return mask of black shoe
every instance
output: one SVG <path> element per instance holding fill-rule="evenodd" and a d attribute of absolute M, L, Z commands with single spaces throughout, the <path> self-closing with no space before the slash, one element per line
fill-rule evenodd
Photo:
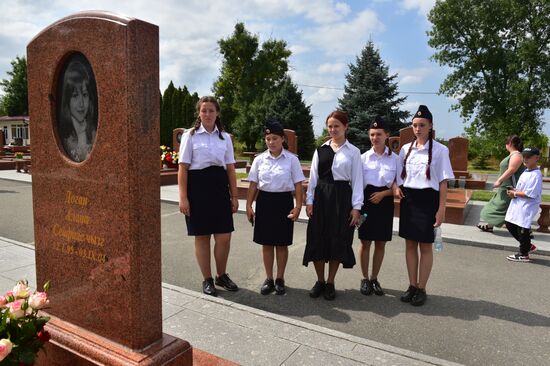
<path fill-rule="evenodd" d="M 414 286 L 410 285 L 408 289 L 402 294 L 400 298 L 402 302 L 411 302 L 411 300 L 415 294 L 417 290 L 418 289 Z"/>
<path fill-rule="evenodd" d="M 275 289 L 275 285 L 273 279 L 266 279 L 262 285 L 260 293 L 263 295 L 267 295 L 274 291 Z"/>
<path fill-rule="evenodd" d="M 214 287 L 214 282 L 212 278 L 208 278 L 204 280 L 202 284 L 203 289 L 203 293 L 212 296 L 217 296 L 217 292 L 215 286 Z"/>
<path fill-rule="evenodd" d="M 367 279 L 362 279 L 361 282 L 360 288 L 360 292 L 364 295 L 371 295 L 373 291 L 373 288 L 370 281 Z"/>
<path fill-rule="evenodd" d="M 372 279 L 371 282 L 372 288 L 375 294 L 379 296 L 383 296 L 384 294 L 384 293 L 380 285 L 380 284 L 377 279 Z"/>
<path fill-rule="evenodd" d="M 238 286 L 231 280 L 227 274 L 226 272 L 225 274 L 224 274 L 220 276 L 216 276 L 215 284 L 222 287 L 228 291 L 236 291 L 238 290 Z"/>
<path fill-rule="evenodd" d="M 421 289 L 419 287 L 416 291 L 415 295 L 412 298 L 410 302 L 413 306 L 420 306 L 424 304 L 427 298 L 427 293 L 426 295 L 425 289 Z"/>
<path fill-rule="evenodd" d="M 325 288 L 325 282 L 319 281 L 318 280 L 310 291 L 309 296 L 313 298 L 317 298 L 318 297 L 324 292 Z"/>
<path fill-rule="evenodd" d="M 286 292 L 285 284 L 284 279 L 280 278 L 279 278 L 275 280 L 275 291 L 277 295 L 284 295 Z"/>
<path fill-rule="evenodd" d="M 330 283 L 326 283 L 324 295 L 324 298 L 327 300 L 334 300 L 336 296 L 336 293 L 334 284 Z"/>

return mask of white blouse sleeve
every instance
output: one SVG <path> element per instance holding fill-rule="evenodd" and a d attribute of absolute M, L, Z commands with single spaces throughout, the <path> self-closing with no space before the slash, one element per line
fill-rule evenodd
<path fill-rule="evenodd" d="M 304 181 L 305 179 L 301 165 L 299 160 L 297 157 L 293 156 L 291 163 L 291 175 L 293 183 L 294 184 Z"/>
<path fill-rule="evenodd" d="M 306 204 L 311 205 L 314 201 L 314 194 L 318 179 L 318 166 L 319 160 L 317 150 L 315 150 L 312 160 L 310 171 L 309 181 L 306 196 Z"/>
<path fill-rule="evenodd" d="M 354 209 L 360 210 L 363 204 L 364 199 L 363 188 L 363 173 L 361 157 L 360 153 L 357 149 L 357 152 L 353 154 L 352 159 L 351 183 L 352 187 L 352 205 Z"/>
<path fill-rule="evenodd" d="M 443 146 L 443 150 L 442 148 L 439 156 L 438 163 L 436 167 L 438 172 L 439 178 L 439 182 L 442 182 L 444 180 L 454 179 L 455 178 L 453 170 L 451 164 L 449 155 L 449 151 L 447 147 Z"/>
<path fill-rule="evenodd" d="M 259 183 L 258 165 L 261 159 L 261 155 L 257 155 L 254 159 L 249 172 L 248 175 L 248 180 L 252 182 Z"/>
<path fill-rule="evenodd" d="M 229 164 L 235 164 L 234 151 L 232 142 L 231 137 L 229 134 L 224 132 L 223 136 L 226 141 L 226 150 L 224 158 L 224 162 L 226 165 Z"/>
<path fill-rule="evenodd" d="M 182 164 L 182 163 L 191 164 L 192 162 L 193 152 L 192 137 L 189 130 L 183 134 L 180 145 L 179 158 L 179 163 Z"/>

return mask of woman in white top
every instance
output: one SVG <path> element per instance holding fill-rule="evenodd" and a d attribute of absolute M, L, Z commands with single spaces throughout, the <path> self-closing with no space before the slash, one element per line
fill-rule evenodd
<path fill-rule="evenodd" d="M 393 233 L 393 219 L 394 207 L 392 186 L 396 183 L 397 175 L 401 173 L 401 163 L 398 155 L 392 153 L 386 143 L 389 136 L 389 125 L 378 115 L 371 124 L 368 132 L 372 148 L 361 155 L 363 168 L 364 204 L 360 213 L 366 217 L 364 222 L 358 229 L 358 235 L 361 242 L 359 249 L 361 268 L 363 276 L 360 287 L 360 292 L 365 295 L 375 294 L 380 296 L 385 295 L 379 283 L 378 277 L 385 253 L 385 245 L 387 241 L 391 241 Z M 375 244 L 373 256 L 372 273 L 369 280 L 369 266 L 370 248 L 373 240 Z"/>
<path fill-rule="evenodd" d="M 292 244 L 294 222 L 299 216 L 303 202 L 303 192 L 302 183 L 305 179 L 299 160 L 295 155 L 286 150 L 283 127 L 277 120 L 267 120 L 265 128 L 265 140 L 268 150 L 257 156 L 252 163 L 248 178 L 250 183 L 247 198 L 247 215 L 249 220 L 254 226 L 253 241 L 262 245 L 263 260 L 267 277 L 260 290 L 262 295 L 266 295 L 274 291 L 279 295 L 283 295 L 286 291 L 285 287 L 284 274 L 288 258 L 288 246 Z M 277 259 L 277 275 L 274 282 L 273 278 L 273 269 L 275 254 Z M 296 191 L 296 204 L 294 205 L 292 191 Z M 252 205 L 257 193 L 255 212 Z"/>
<path fill-rule="evenodd" d="M 204 279 L 203 284 L 203 293 L 213 296 L 217 295 L 211 270 L 210 238 L 213 234 L 215 242 L 214 252 L 217 274 L 215 284 L 224 288 L 229 291 L 238 291 L 238 286 L 227 276 L 226 269 L 230 247 L 231 233 L 234 229 L 232 214 L 238 209 L 234 153 L 230 135 L 223 131 L 223 127 L 219 118 L 220 108 L 216 98 L 207 96 L 200 99 L 197 104 L 198 118 L 193 127 L 183 135 L 180 147 L 178 179 L 180 201 L 179 206 L 186 219 L 188 235 L 195 236 L 195 254 Z"/>
<path fill-rule="evenodd" d="M 317 281 L 310 292 L 310 296 L 314 298 L 318 297 L 323 293 L 326 300 L 333 300 L 336 295 L 334 284 L 335 277 L 340 263 L 346 268 L 352 268 L 356 263 L 352 247 L 354 228 L 359 221 L 360 211 L 363 201 L 362 168 L 359 149 L 348 142 L 346 138 L 346 132 L 348 128 L 348 119 L 346 113 L 339 111 L 334 111 L 327 117 L 326 124 L 331 139 L 317 149 L 312 160 L 306 202 L 306 211 L 309 218 L 307 230 L 307 238 L 303 261 L 304 267 L 313 260 L 317 276 Z M 328 277 L 325 282 L 325 262 L 329 263 Z"/>
<path fill-rule="evenodd" d="M 433 125 L 432 115 L 426 106 L 420 105 L 412 120 L 412 125 L 416 140 L 401 147 L 400 156 L 403 162 L 403 167 L 401 175 L 402 187 L 396 189 L 396 196 L 401 197 L 400 207 L 399 236 L 406 238 L 406 261 L 410 286 L 401 297 L 401 301 L 410 303 L 415 306 L 422 306 L 427 298 L 425 289 L 429 278 L 433 262 L 432 244 L 434 240 L 434 228 L 439 226 L 444 222 L 447 191 L 447 179 L 455 179 L 450 162 L 448 148 L 433 139 L 432 129 Z"/>

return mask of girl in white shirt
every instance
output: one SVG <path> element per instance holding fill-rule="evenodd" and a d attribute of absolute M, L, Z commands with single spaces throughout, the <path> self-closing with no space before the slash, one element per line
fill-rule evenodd
<path fill-rule="evenodd" d="M 392 153 L 386 143 L 389 136 L 389 125 L 378 115 L 371 124 L 368 132 L 372 148 L 361 155 L 363 168 L 364 204 L 360 213 L 367 216 L 364 222 L 359 228 L 358 232 L 361 243 L 359 250 L 361 268 L 363 276 L 360 287 L 360 292 L 365 295 L 375 294 L 380 296 L 385 295 L 378 280 L 378 275 L 384 258 L 386 241 L 391 241 L 393 232 L 393 219 L 394 207 L 392 187 L 396 181 L 397 175 L 401 173 L 401 163 L 398 155 Z M 369 264 L 370 248 L 373 240 L 375 244 L 373 258 L 372 273 L 369 280 Z"/>
<path fill-rule="evenodd" d="M 324 293 L 325 300 L 333 300 L 336 295 L 334 281 L 340 263 L 346 268 L 352 268 L 356 263 L 352 247 L 354 228 L 359 221 L 360 211 L 363 201 L 362 167 L 359 149 L 348 142 L 346 138 L 346 132 L 348 128 L 348 117 L 344 112 L 336 111 L 327 116 L 326 124 L 330 139 L 315 151 L 312 161 L 306 201 L 306 211 L 309 218 L 307 230 L 307 238 L 303 261 L 304 266 L 313 261 L 317 276 L 317 281 L 309 293 L 314 299 Z M 325 262 L 329 263 L 328 277 L 325 282 Z"/>
<path fill-rule="evenodd" d="M 288 258 L 288 246 L 292 244 L 294 222 L 299 216 L 303 202 L 303 192 L 302 183 L 305 179 L 300 163 L 297 157 L 285 148 L 283 125 L 274 120 L 268 120 L 265 127 L 265 140 L 268 150 L 257 156 L 252 163 L 248 178 L 250 183 L 247 198 L 247 215 L 249 220 L 254 226 L 254 232 L 253 241 L 262 245 L 263 260 L 267 277 L 260 291 L 263 296 L 275 291 L 277 295 L 283 295 L 286 291 L 285 287 L 284 274 Z M 277 261 L 277 275 L 274 282 L 273 278 L 273 266 L 276 253 Z M 296 191 L 296 204 L 294 205 L 292 191 Z M 257 195 L 255 212 L 251 205 Z"/>
<path fill-rule="evenodd" d="M 447 179 L 454 179 L 454 174 L 450 162 L 448 148 L 433 139 L 432 128 L 433 128 L 432 115 L 426 106 L 420 105 L 418 110 L 413 117 L 412 125 L 416 140 L 401 147 L 400 156 L 403 162 L 403 167 L 401 175 L 402 187 L 396 189 L 396 196 L 401 198 L 400 207 L 399 236 L 406 238 L 406 261 L 410 286 L 401 297 L 401 301 L 410 303 L 415 306 L 422 306 L 427 298 L 425 290 L 433 264 L 433 257 L 432 244 L 434 240 L 434 228 L 439 226 L 444 222 L 447 191 Z"/>
<path fill-rule="evenodd" d="M 180 210 L 185 216 L 189 236 L 195 236 L 195 254 L 204 279 L 203 284 L 203 293 L 213 296 L 217 295 L 211 270 L 210 238 L 213 234 L 215 242 L 214 251 L 217 274 L 215 284 L 224 288 L 229 291 L 238 291 L 238 286 L 227 276 L 226 269 L 230 247 L 231 233 L 234 229 L 232 214 L 238 209 L 234 153 L 230 135 L 223 131 L 223 127 L 219 118 L 220 106 L 214 97 L 207 96 L 200 99 L 197 104 L 198 118 L 193 127 L 183 135 L 180 147 L 178 178 L 180 200 L 179 204 Z"/>

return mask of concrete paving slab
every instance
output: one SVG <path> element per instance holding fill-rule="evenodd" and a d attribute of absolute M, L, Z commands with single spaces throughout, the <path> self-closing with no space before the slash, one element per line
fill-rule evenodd
<path fill-rule="evenodd" d="M 195 346 L 203 350 L 244 365 L 281 365 L 300 345 L 264 334 L 238 325 L 213 318 L 206 314 L 187 309 L 169 318 L 164 323 L 164 332 L 185 339 Z"/>
<path fill-rule="evenodd" d="M 342 357 L 337 355 L 314 348 L 301 345 L 282 365 L 288 366 L 307 366 L 330 365 L 348 366 L 369 365 L 375 365 L 367 359 L 362 362 L 360 362 L 347 358 Z"/>

